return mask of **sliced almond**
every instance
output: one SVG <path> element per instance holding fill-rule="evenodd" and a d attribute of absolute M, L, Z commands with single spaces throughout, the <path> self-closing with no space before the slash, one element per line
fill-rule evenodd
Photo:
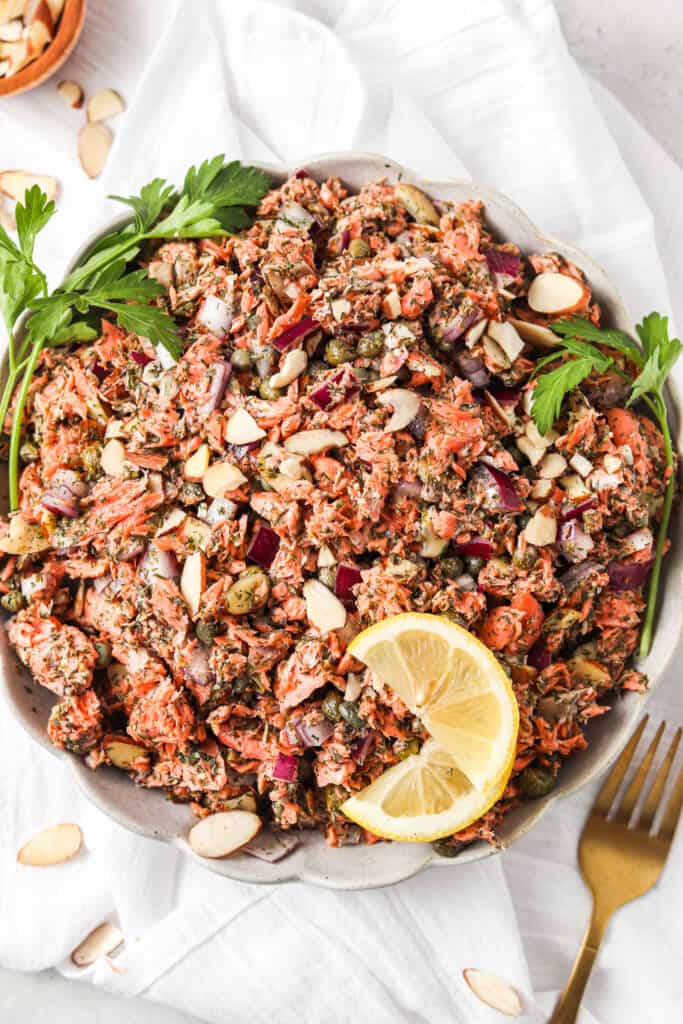
<path fill-rule="evenodd" d="M 123 422 L 113 419 L 109 420 L 105 429 L 105 439 L 114 438 L 121 438 L 126 436 L 125 429 Z"/>
<path fill-rule="evenodd" d="M 28 0 L 0 0 L 0 24 L 4 24 L 14 19 L 23 17 L 25 10 L 28 5 Z"/>
<path fill-rule="evenodd" d="M 37 59 L 43 52 L 52 40 L 52 31 L 42 19 L 38 18 L 30 24 L 26 38 L 28 43 L 30 60 Z M 43 5 L 46 12 L 47 6 Z"/>
<path fill-rule="evenodd" d="M 44 0 L 30 0 L 24 12 L 24 23 L 29 26 L 37 22 L 41 22 L 52 36 L 54 28 L 54 23 L 49 4 Z"/>
<path fill-rule="evenodd" d="M 279 467 L 280 474 L 290 480 L 311 479 L 311 474 L 305 465 L 302 456 L 291 455 L 281 460 Z"/>
<path fill-rule="evenodd" d="M 168 289 L 174 284 L 173 265 L 169 262 L 161 260 L 152 260 L 147 267 L 147 275 L 157 281 Z"/>
<path fill-rule="evenodd" d="M 385 432 L 393 432 L 402 430 L 414 420 L 421 408 L 421 399 L 415 392 L 405 389 L 390 389 L 381 393 L 377 397 L 378 402 L 393 409 L 393 413 L 385 426 Z"/>
<path fill-rule="evenodd" d="M 427 558 L 437 558 L 441 556 L 450 542 L 448 538 L 441 538 L 436 535 L 428 523 L 423 528 L 423 543 L 420 552 L 421 556 Z"/>
<path fill-rule="evenodd" d="M 225 436 L 229 444 L 239 445 L 249 444 L 260 440 L 266 436 L 266 432 L 260 428 L 252 416 L 245 408 L 241 407 L 235 411 L 227 422 Z"/>
<path fill-rule="evenodd" d="M 330 306 L 334 319 L 339 323 L 351 310 L 351 303 L 346 299 L 341 298 L 331 301 Z"/>
<path fill-rule="evenodd" d="M 121 476 L 125 472 L 126 460 L 126 449 L 121 441 L 115 438 L 113 438 L 107 442 L 102 451 L 100 462 L 102 469 L 107 475 L 114 476 Z"/>
<path fill-rule="evenodd" d="M 462 976 L 475 996 L 486 1005 L 508 1016 L 519 1016 L 522 1012 L 522 1004 L 517 991 L 501 978 L 492 973 L 475 969 L 465 969 Z"/>
<path fill-rule="evenodd" d="M 590 490 L 588 486 L 579 474 L 568 474 L 560 479 L 560 484 L 567 494 L 573 500 L 589 496 Z"/>
<path fill-rule="evenodd" d="M 88 122 L 95 123 L 111 119 L 124 111 L 125 106 L 121 97 L 114 89 L 105 89 L 96 93 L 89 99 L 86 110 L 86 114 Z"/>
<path fill-rule="evenodd" d="M 306 602 L 307 616 L 310 622 L 324 635 L 331 631 L 343 628 L 346 623 L 347 613 L 344 606 L 331 590 L 318 580 L 314 579 L 308 579 L 303 586 L 303 595 Z"/>
<path fill-rule="evenodd" d="M 0 57 L 0 77 L 4 77 L 7 76 L 10 70 L 10 61 Z M 7 220 L 9 215 L 2 205 L 0 205 L 0 223 L 3 223 L 3 226 L 8 227 Z M 13 230 L 15 229 L 15 224 L 10 224 L 8 229 Z"/>
<path fill-rule="evenodd" d="M 489 361 L 490 365 L 496 369 L 508 369 L 510 366 L 510 361 L 500 345 L 492 338 L 488 334 L 483 337 L 482 346 L 485 354 Z"/>
<path fill-rule="evenodd" d="M 211 539 L 212 533 L 211 526 L 207 523 L 195 517 L 186 516 L 179 531 L 181 540 L 200 551 L 206 551 Z"/>
<path fill-rule="evenodd" d="M 80 850 L 83 838 L 81 830 L 76 824 L 65 823 L 43 829 L 20 849 L 17 856 L 17 860 L 24 865 L 37 866 L 47 866 L 64 862 L 74 857 Z"/>
<path fill-rule="evenodd" d="M 388 318 L 395 319 L 401 315 L 401 300 L 398 292 L 396 289 L 392 288 L 386 295 L 383 301 L 383 309 Z"/>
<path fill-rule="evenodd" d="M 28 554 L 37 553 L 48 549 L 51 545 L 50 537 L 46 534 L 41 525 L 28 522 L 18 513 L 10 517 L 8 535 L 0 540 L 0 551 L 10 554 Z"/>
<path fill-rule="evenodd" d="M 288 452 L 306 457 L 333 448 L 345 447 L 349 442 L 347 436 L 343 432 L 325 429 L 299 431 L 285 440 L 284 447 Z"/>
<path fill-rule="evenodd" d="M 318 567 L 323 568 L 331 567 L 336 564 L 336 559 L 333 553 L 328 546 L 323 544 L 320 548 L 318 554 L 317 563 Z"/>
<path fill-rule="evenodd" d="M 528 543 L 538 547 L 545 546 L 554 543 L 557 537 L 557 522 L 554 516 L 545 508 L 540 508 L 534 515 L 527 524 L 523 532 Z"/>
<path fill-rule="evenodd" d="M 516 442 L 519 449 L 529 460 L 532 466 L 536 467 L 545 454 L 545 448 L 534 446 L 527 436 L 520 436 Z"/>
<path fill-rule="evenodd" d="M 510 363 L 513 363 L 524 348 L 524 342 L 510 321 L 500 321 L 490 320 L 488 326 L 487 335 L 495 341 L 502 349 Z"/>
<path fill-rule="evenodd" d="M 197 481 L 202 479 L 209 466 L 210 460 L 210 450 L 208 444 L 202 443 L 190 457 L 186 460 L 183 470 L 183 475 L 187 480 Z"/>
<path fill-rule="evenodd" d="M 64 5 L 64 0 L 46 0 L 52 17 L 53 24 L 56 24 L 62 12 Z"/>
<path fill-rule="evenodd" d="M 590 295 L 588 288 L 575 278 L 565 274 L 549 272 L 543 272 L 535 277 L 530 286 L 527 298 L 529 306 L 535 311 L 540 313 L 557 315 L 571 313 L 585 305 Z"/>
<path fill-rule="evenodd" d="M 75 109 L 82 108 L 84 97 L 83 88 L 76 82 L 72 80 L 63 80 L 58 84 L 57 88 L 60 94 L 71 107 Z"/>
<path fill-rule="evenodd" d="M 576 453 L 569 459 L 569 465 L 581 476 L 585 478 L 593 471 L 593 464 L 585 457 L 581 453 Z"/>
<path fill-rule="evenodd" d="M 257 814 L 244 810 L 232 810 L 209 815 L 198 822 L 190 831 L 188 838 L 192 851 L 199 856 L 212 859 L 225 857 L 241 848 L 258 834 L 262 825 L 261 820 Z"/>
<path fill-rule="evenodd" d="M 24 26 L 22 21 L 18 19 L 0 25 L 0 41 L 5 42 L 16 42 L 22 38 L 23 30 Z"/>
<path fill-rule="evenodd" d="M 106 922 L 92 930 L 80 944 L 71 952 L 71 959 L 75 966 L 80 967 L 90 966 L 100 958 L 114 952 L 124 941 L 123 933 L 113 924 Z"/>
<path fill-rule="evenodd" d="M 395 188 L 396 198 L 403 204 L 410 214 L 418 223 L 439 226 L 439 214 L 431 201 L 423 191 L 414 185 L 407 183 L 399 183 Z"/>
<path fill-rule="evenodd" d="M 8 77 L 17 73 L 30 63 L 33 58 L 31 46 L 28 37 L 23 37 L 19 41 L 11 43 L 4 43 L 0 44 L 0 56 L 9 62 L 9 67 L 6 73 Z"/>
<path fill-rule="evenodd" d="M 248 480 L 238 467 L 228 461 L 223 461 L 211 465 L 202 475 L 202 485 L 208 496 L 215 498 L 220 498 L 242 486 Z"/>
<path fill-rule="evenodd" d="M 525 427 L 525 433 L 534 446 L 547 448 L 556 441 L 559 435 L 552 428 L 546 435 L 541 435 L 534 421 L 530 418 Z"/>
<path fill-rule="evenodd" d="M 206 576 L 205 555 L 200 551 L 195 551 L 187 557 L 183 566 L 180 582 L 180 589 L 193 617 L 198 614 L 202 595 L 206 587 Z"/>
<path fill-rule="evenodd" d="M 78 137 L 78 153 L 81 164 L 88 177 L 92 179 L 98 178 L 104 168 L 113 140 L 112 132 L 107 126 L 99 122 L 88 122 L 80 129 Z"/>
<path fill-rule="evenodd" d="M 551 479 L 538 479 L 534 484 L 531 493 L 532 498 L 536 500 L 543 500 L 549 496 L 553 489 L 553 484 Z"/>
<path fill-rule="evenodd" d="M 287 386 L 304 372 L 307 366 L 308 360 L 306 352 L 302 349 L 296 349 L 286 353 L 281 367 L 278 372 L 272 375 L 269 381 L 270 388 L 283 388 Z"/>
<path fill-rule="evenodd" d="M 483 336 L 487 329 L 488 323 L 488 319 L 481 319 L 466 331 L 465 336 L 466 344 L 471 347 L 473 345 Z"/>
<path fill-rule="evenodd" d="M 103 750 L 110 762 L 115 766 L 123 770 L 132 770 L 135 766 L 135 762 L 149 757 L 149 751 L 137 744 L 133 740 L 123 736 L 116 736 L 104 742 Z"/>
<path fill-rule="evenodd" d="M 610 454 L 604 455 L 603 463 L 605 470 L 609 473 L 618 473 L 622 468 L 622 460 L 617 456 Z"/>
<path fill-rule="evenodd" d="M 487 402 L 494 411 L 500 417 L 502 421 L 508 425 L 514 424 L 516 418 L 514 410 L 506 410 L 497 400 L 493 394 L 485 390 L 484 394 Z"/>
<path fill-rule="evenodd" d="M 548 452 L 541 461 L 538 467 L 539 476 L 545 479 L 552 480 L 558 478 L 563 475 L 567 468 L 567 461 L 561 454 L 554 452 Z"/>
<path fill-rule="evenodd" d="M 509 318 L 508 322 L 512 324 L 521 338 L 527 343 L 537 348 L 545 350 L 556 348 L 559 342 L 558 336 L 551 330 L 544 326 L 513 318 Z"/>

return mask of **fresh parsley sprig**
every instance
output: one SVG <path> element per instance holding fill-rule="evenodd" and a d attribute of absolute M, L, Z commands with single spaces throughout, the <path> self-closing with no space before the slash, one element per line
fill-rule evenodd
<path fill-rule="evenodd" d="M 640 639 L 640 656 L 645 657 L 651 647 L 662 559 L 667 537 L 675 486 L 673 447 L 668 421 L 664 391 L 667 379 L 683 348 L 680 340 L 669 336 L 668 319 L 653 311 L 636 328 L 642 348 L 622 330 L 602 329 L 582 318 L 575 317 L 550 325 L 562 339 L 557 350 L 538 361 L 534 370 L 535 374 L 560 358 L 564 360 L 560 365 L 540 376 L 534 392 L 532 415 L 540 434 L 546 434 L 560 415 L 563 402 L 568 393 L 594 372 L 602 373 L 609 369 L 615 369 L 630 384 L 630 394 L 626 404 L 630 406 L 640 401 L 647 407 L 660 429 L 663 437 L 667 479 L 649 584 L 646 611 Z M 620 353 L 624 358 L 625 368 L 595 345 Z M 636 369 L 635 375 L 628 376 L 629 365 Z"/>
<path fill-rule="evenodd" d="M 34 185 L 16 208 L 18 244 L 0 226 L 0 312 L 8 331 L 8 375 L 0 401 L 0 429 L 3 429 L 13 395 L 17 392 L 13 411 L 9 453 L 10 509 L 18 508 L 19 452 L 24 409 L 40 354 L 45 347 L 86 341 L 98 337 L 91 321 L 108 312 L 126 332 L 134 332 L 167 349 L 175 360 L 181 356 L 182 343 L 172 318 L 155 301 L 165 290 L 142 270 L 129 269 L 147 241 L 180 238 L 221 237 L 249 226 L 252 212 L 271 185 L 265 173 L 236 161 L 226 163 L 222 154 L 189 169 L 180 192 L 160 177 L 145 185 L 137 196 L 111 198 L 131 208 L 135 217 L 98 241 L 55 291 L 48 293 L 46 277 L 33 261 L 35 239 L 54 213 L 54 204 Z M 15 339 L 19 319 L 29 312 L 20 344 Z"/>

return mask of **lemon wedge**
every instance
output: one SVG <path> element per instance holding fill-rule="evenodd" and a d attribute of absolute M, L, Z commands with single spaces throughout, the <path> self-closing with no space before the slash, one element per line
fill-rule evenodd
<path fill-rule="evenodd" d="M 442 616 L 408 613 L 382 620 L 359 634 L 349 647 L 349 653 L 368 666 L 376 677 L 394 690 L 421 721 L 431 736 L 419 752 L 387 770 L 373 783 L 347 800 L 340 809 L 347 817 L 377 835 L 401 841 L 428 842 L 465 828 L 488 810 L 504 792 L 514 761 L 519 720 L 518 704 L 508 678 L 492 652 L 466 630 Z"/>

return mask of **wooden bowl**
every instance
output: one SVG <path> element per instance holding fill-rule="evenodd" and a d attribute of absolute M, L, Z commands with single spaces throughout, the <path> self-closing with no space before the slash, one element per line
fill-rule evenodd
<path fill-rule="evenodd" d="M 41 56 L 14 75 L 8 78 L 0 78 L 0 97 L 18 94 L 31 89 L 43 83 L 64 63 L 73 50 L 79 38 L 82 29 L 86 11 L 86 0 L 66 0 L 58 24 L 56 34 Z"/>

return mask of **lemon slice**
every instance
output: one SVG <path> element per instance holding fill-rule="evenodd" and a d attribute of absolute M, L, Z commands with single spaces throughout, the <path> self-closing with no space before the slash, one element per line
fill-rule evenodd
<path fill-rule="evenodd" d="M 503 793 L 514 762 L 519 718 L 517 703 L 508 678 L 496 658 L 475 636 L 443 616 L 409 613 L 385 619 L 359 634 L 349 647 L 349 653 L 367 665 L 378 679 L 395 690 L 410 710 L 419 717 L 432 738 L 419 752 L 384 772 L 376 781 L 346 801 L 341 808 L 345 815 L 377 835 L 403 841 L 426 842 L 461 830 L 485 813 Z"/>

